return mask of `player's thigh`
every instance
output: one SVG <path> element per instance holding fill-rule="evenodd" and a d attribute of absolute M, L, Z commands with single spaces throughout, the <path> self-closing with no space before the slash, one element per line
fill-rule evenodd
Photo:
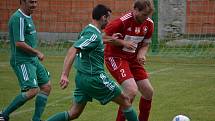
<path fill-rule="evenodd" d="M 38 86 L 36 72 L 36 68 L 33 64 L 29 63 L 24 63 L 22 64 L 12 65 L 12 67 L 18 79 L 20 87 L 22 91 L 28 90 L 33 88 L 37 88 Z"/>
<path fill-rule="evenodd" d="M 117 81 L 120 85 L 124 80 L 130 79 L 128 78 L 133 78 L 133 76 L 130 70 L 129 63 L 128 64 L 127 60 L 117 57 L 106 57 L 105 59 L 105 63 L 107 68 L 111 74 Z"/>
<path fill-rule="evenodd" d="M 37 77 L 37 81 L 39 86 L 41 86 L 48 83 L 50 80 L 50 74 L 44 66 L 45 65 L 42 65 L 39 61 L 35 61 L 35 65 L 37 69 L 36 71 Z"/>
<path fill-rule="evenodd" d="M 140 93 L 143 95 L 145 99 L 151 99 L 153 95 L 154 90 L 149 80 L 150 79 L 145 79 L 143 80 L 137 81 L 137 83 Z"/>
<path fill-rule="evenodd" d="M 131 61 L 129 67 L 130 65 L 130 69 L 133 76 L 136 81 L 143 80 L 149 78 L 149 76 L 147 72 L 144 67 L 140 64 L 138 63 L 137 59 L 133 59 L 135 60 Z"/>
<path fill-rule="evenodd" d="M 152 86 L 150 81 L 148 80 L 150 79 L 143 79 L 145 80 L 141 80 L 136 83 L 139 89 L 140 88 L 141 88 L 141 92 L 147 91 L 148 89 L 152 89 Z"/>
<path fill-rule="evenodd" d="M 87 94 L 84 89 L 81 88 L 83 87 L 81 87 L 76 84 L 76 87 L 73 93 L 72 98 L 74 103 L 79 104 L 84 104 L 88 102 L 88 101 L 92 102 L 92 97 Z"/>
<path fill-rule="evenodd" d="M 123 87 L 123 92 L 127 95 L 132 99 L 134 98 L 138 91 L 138 87 L 136 81 L 133 79 L 135 78 L 131 78 L 126 80 L 120 85 Z"/>
<path fill-rule="evenodd" d="M 121 91 L 119 87 L 114 81 L 109 79 L 104 72 L 100 74 L 96 75 L 83 75 L 85 74 L 80 75 L 82 79 L 83 80 L 80 80 L 76 78 L 80 82 L 78 86 L 81 86 L 82 89 L 86 91 L 84 92 L 91 97 L 98 100 L 102 105 L 106 104 L 114 98 L 121 94 Z"/>

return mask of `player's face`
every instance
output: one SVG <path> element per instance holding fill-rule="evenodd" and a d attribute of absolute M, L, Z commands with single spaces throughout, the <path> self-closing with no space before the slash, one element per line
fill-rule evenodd
<path fill-rule="evenodd" d="M 32 14 L 35 10 L 37 6 L 37 0 L 27 0 L 21 4 L 25 5 L 24 6 L 24 9 L 27 15 L 28 15 Z"/>
<path fill-rule="evenodd" d="M 104 29 L 108 23 L 110 19 L 110 13 L 107 14 L 109 15 L 105 15 L 101 18 L 103 18 L 102 21 L 101 25 L 101 29 Z"/>
<path fill-rule="evenodd" d="M 148 17 L 149 14 L 148 11 L 145 10 L 145 9 L 141 11 L 140 12 L 137 8 L 135 9 L 134 9 L 133 13 L 135 18 L 137 22 L 141 23 L 145 21 Z"/>

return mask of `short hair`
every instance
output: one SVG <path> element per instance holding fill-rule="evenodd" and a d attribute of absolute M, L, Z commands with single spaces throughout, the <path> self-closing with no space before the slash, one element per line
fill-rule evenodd
<path fill-rule="evenodd" d="M 20 5 L 22 2 L 22 1 L 26 2 L 26 0 L 20 0 Z"/>
<path fill-rule="evenodd" d="M 110 15 L 108 14 L 112 12 L 111 9 L 104 5 L 100 4 L 99 4 L 95 7 L 94 8 L 92 12 L 92 18 L 95 20 L 100 20 L 101 17 L 105 15 L 108 16 Z"/>
<path fill-rule="evenodd" d="M 152 14 L 154 10 L 154 6 L 152 0 L 135 0 L 134 3 L 133 9 L 134 7 L 134 9 L 138 9 L 140 11 L 146 10 L 148 14 Z"/>

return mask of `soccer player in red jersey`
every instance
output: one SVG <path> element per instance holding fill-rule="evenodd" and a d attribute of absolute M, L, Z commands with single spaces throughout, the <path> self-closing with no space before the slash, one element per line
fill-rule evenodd
<path fill-rule="evenodd" d="M 151 41 L 152 34 L 154 30 L 154 26 L 153 21 L 148 17 L 152 15 L 154 9 L 152 1 L 148 0 L 135 0 L 134 3 L 133 9 L 131 12 L 127 13 L 121 17 L 114 20 L 107 25 L 104 31 L 104 35 L 103 37 L 106 44 L 105 51 L 105 62 L 107 67 L 109 71 L 122 87 L 125 92 L 129 96 L 132 102 L 138 91 L 142 94 L 139 102 L 139 121 L 148 121 L 149 114 L 150 112 L 153 93 L 153 88 L 148 78 L 149 77 L 146 71 L 142 65 L 144 65 L 146 60 L 146 55 L 149 45 Z M 123 114 L 119 108 L 116 121 L 125 121 Z"/>

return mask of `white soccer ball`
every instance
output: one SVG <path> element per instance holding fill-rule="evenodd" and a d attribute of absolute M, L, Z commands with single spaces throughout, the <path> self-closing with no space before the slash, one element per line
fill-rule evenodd
<path fill-rule="evenodd" d="M 187 116 L 183 115 L 178 115 L 174 117 L 172 121 L 190 121 L 190 120 Z"/>

